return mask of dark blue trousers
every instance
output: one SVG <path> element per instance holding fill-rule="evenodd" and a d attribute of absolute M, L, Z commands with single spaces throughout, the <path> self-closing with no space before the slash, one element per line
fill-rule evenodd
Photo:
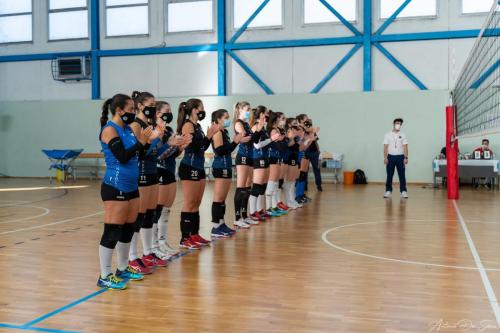
<path fill-rule="evenodd" d="M 395 170 L 396 168 L 400 182 L 400 192 L 407 191 L 406 184 L 405 170 L 404 159 L 404 155 L 388 155 L 388 163 L 386 167 L 387 174 L 386 187 L 386 191 L 392 191 L 392 183 Z"/>

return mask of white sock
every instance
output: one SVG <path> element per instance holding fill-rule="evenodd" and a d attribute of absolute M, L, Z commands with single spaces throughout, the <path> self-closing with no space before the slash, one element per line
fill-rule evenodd
<path fill-rule="evenodd" d="M 295 187 L 293 182 L 294 181 L 290 182 L 289 195 L 292 203 L 296 202 L 295 197 L 296 199 L 295 191 Z"/>
<path fill-rule="evenodd" d="M 126 243 L 118 242 L 116 248 L 117 254 L 117 258 L 118 270 L 123 271 L 128 267 L 128 256 L 130 251 L 130 247 L 131 243 Z"/>
<path fill-rule="evenodd" d="M 169 218 L 170 212 L 170 208 L 166 207 L 163 207 L 160 217 L 158 221 L 158 237 L 159 243 L 165 245 L 167 241 L 167 226 Z"/>
<path fill-rule="evenodd" d="M 257 205 L 258 197 L 251 195 L 249 198 L 249 206 L 250 210 L 249 212 L 250 214 L 254 214 L 257 210 Z"/>
<path fill-rule="evenodd" d="M 273 204 L 273 198 L 275 187 L 276 182 L 272 181 L 269 181 L 267 185 L 266 191 L 265 194 L 266 210 L 269 210 L 274 207 Z"/>
<path fill-rule="evenodd" d="M 264 209 L 265 205 L 265 195 L 259 195 L 258 199 L 257 200 L 257 207 L 256 207 L 259 212 Z"/>
<path fill-rule="evenodd" d="M 154 223 L 152 229 L 152 249 L 157 249 L 159 246 L 158 229 L 158 224 L 156 223 Z"/>
<path fill-rule="evenodd" d="M 153 229 L 151 228 L 141 228 L 140 230 L 141 238 L 143 246 L 143 253 L 144 255 L 148 255 L 152 253 L 152 241 Z"/>
<path fill-rule="evenodd" d="M 137 242 L 139 237 L 139 233 L 135 231 L 131 241 L 131 242 L 129 254 L 129 261 L 132 261 L 138 258 L 139 258 L 137 251 Z"/>
<path fill-rule="evenodd" d="M 272 196 L 272 206 L 273 208 L 277 208 L 277 204 L 278 206 L 280 192 L 279 187 L 279 183 L 277 182 L 275 182 L 274 188 Z"/>
<path fill-rule="evenodd" d="M 106 278 L 108 275 L 113 273 L 112 270 L 112 263 L 113 249 L 109 249 L 101 245 L 99 247 L 99 254 L 101 273 L 101 278 Z"/>
<path fill-rule="evenodd" d="M 292 201 L 290 195 L 290 188 L 292 184 L 290 181 L 285 181 L 283 188 L 284 198 L 285 202 L 287 205 L 291 203 L 292 203 Z"/>

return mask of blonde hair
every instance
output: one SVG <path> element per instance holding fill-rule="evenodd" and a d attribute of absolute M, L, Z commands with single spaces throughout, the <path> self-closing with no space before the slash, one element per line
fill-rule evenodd
<path fill-rule="evenodd" d="M 246 101 L 239 101 L 241 102 L 237 102 L 234 107 L 233 120 L 233 124 L 236 124 L 237 120 L 239 119 L 241 110 L 245 107 L 247 106 L 250 107 L 250 103 Z"/>

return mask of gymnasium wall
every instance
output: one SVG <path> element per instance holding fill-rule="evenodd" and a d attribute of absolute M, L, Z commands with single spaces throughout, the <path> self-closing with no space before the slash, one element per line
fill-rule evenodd
<path fill-rule="evenodd" d="M 410 164 L 408 170 L 409 182 L 428 182 L 432 180 L 431 163 L 432 159 L 444 144 L 444 108 L 448 101 L 448 91 L 436 91 L 377 92 L 367 93 L 346 93 L 311 95 L 242 96 L 220 97 L 203 97 L 205 108 L 208 113 L 218 108 L 225 108 L 230 110 L 236 101 L 242 99 L 247 100 L 253 104 L 264 104 L 276 111 L 281 111 L 293 115 L 306 112 L 313 118 L 315 126 L 320 126 L 320 146 L 322 151 L 340 152 L 345 154 L 345 169 L 353 169 L 360 168 L 365 170 L 370 181 L 383 181 L 385 173 L 382 157 L 382 142 L 385 132 L 391 130 L 393 118 L 397 117 L 405 118 L 404 130 L 407 134 L 410 144 Z M 12 176 L 47 176 L 48 159 L 39 151 L 43 148 L 83 148 L 88 152 L 99 152 L 100 148 L 97 137 L 101 101 L 72 100 L 71 101 L 15 102 L 0 102 L 0 173 Z M 181 99 L 177 98 L 169 98 L 177 115 L 176 108 Z"/>
<path fill-rule="evenodd" d="M 158 96 L 205 96 L 217 94 L 217 71 L 216 52 L 203 53 L 117 57 L 103 58 L 101 68 L 102 98 L 106 97 L 119 90 L 130 91 L 137 88 L 150 91 Z M 310 47 L 235 51 L 239 57 L 277 94 L 308 93 L 352 47 L 352 45 Z M 421 81 L 430 89 L 446 90 L 452 87 L 475 39 L 457 39 L 430 41 L 383 43 L 385 47 Z M 90 85 L 88 81 L 76 83 L 62 83 L 51 80 L 50 61 L 18 62 L 0 63 L 0 101 L 90 99 Z M 216 42 L 216 32 L 194 32 L 165 34 L 165 0 L 150 1 L 150 32 L 149 36 L 107 38 L 103 28 L 101 32 L 101 49 L 136 48 L 211 43 Z M 237 41 L 242 42 L 351 36 L 351 32 L 340 23 L 303 25 L 303 0 L 285 0 L 282 27 L 265 29 L 248 29 Z M 486 15 L 460 15 L 461 0 L 438 1 L 438 17 L 432 18 L 396 19 L 384 33 L 389 34 L 408 32 L 439 31 L 480 28 Z M 47 1 L 34 1 L 34 42 L 0 46 L 0 55 L 53 52 L 82 51 L 90 49 L 89 40 L 47 42 Z M 416 86 L 377 50 L 373 47 L 373 91 L 417 90 Z M 320 93 L 345 92 L 360 92 L 362 88 L 363 64 L 362 50 L 359 50 L 323 89 Z M 231 57 L 227 56 L 227 95 L 246 95 L 265 94 L 262 90 Z M 232 23 L 232 0 L 227 0 L 227 39 L 235 33 Z M 378 18 L 379 1 L 373 0 L 373 32 L 384 22 Z M 363 1 L 358 1 L 357 29 L 363 31 L 362 12 Z M 104 1 L 101 1 L 101 26 L 105 27 Z"/>

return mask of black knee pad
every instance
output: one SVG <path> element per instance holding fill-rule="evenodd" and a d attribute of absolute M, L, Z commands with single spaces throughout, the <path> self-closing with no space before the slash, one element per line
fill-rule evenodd
<path fill-rule="evenodd" d="M 260 193 L 258 194 L 262 195 L 265 195 L 265 193 L 267 189 L 267 183 L 265 184 L 259 185 L 261 186 Z"/>
<path fill-rule="evenodd" d="M 163 207 L 163 205 L 157 205 L 156 209 L 155 210 L 155 215 L 154 222 L 155 224 L 159 222 L 158 221 L 161 215 Z"/>
<path fill-rule="evenodd" d="M 135 226 L 134 223 L 127 223 L 122 226 L 122 232 L 120 237 L 119 242 L 124 243 L 130 243 L 132 239 L 135 230 Z"/>
<path fill-rule="evenodd" d="M 147 229 L 149 229 L 153 227 L 155 215 L 155 209 L 148 209 L 145 214 L 143 222 L 142 228 Z"/>
<path fill-rule="evenodd" d="M 107 248 L 112 249 L 114 249 L 122 234 L 122 225 L 112 224 L 104 224 L 104 230 L 101 238 L 100 245 Z"/>
<path fill-rule="evenodd" d="M 138 213 L 138 215 L 134 224 L 134 230 L 135 232 L 139 232 L 142 227 L 145 215 L 144 213 Z"/>
<path fill-rule="evenodd" d="M 263 185 L 257 184 L 254 183 L 251 189 L 250 194 L 251 195 L 257 197 L 261 194 L 261 186 Z"/>
<path fill-rule="evenodd" d="M 279 179 L 279 189 L 283 189 L 284 181 L 284 179 Z"/>

